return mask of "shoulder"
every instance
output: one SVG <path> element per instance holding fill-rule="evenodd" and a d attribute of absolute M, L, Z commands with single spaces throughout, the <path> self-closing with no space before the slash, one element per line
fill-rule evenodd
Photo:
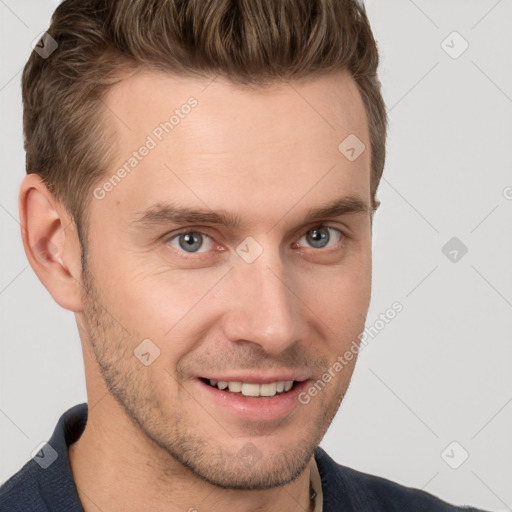
<path fill-rule="evenodd" d="M 62 414 L 49 441 L 43 445 L 35 455 L 16 473 L 0 487 L 0 511 L 5 512 L 59 512 L 65 510 L 69 512 L 83 512 L 73 478 L 68 455 L 68 446 L 74 442 L 82 433 L 87 419 L 87 404 L 83 403 L 73 407 Z"/>
<path fill-rule="evenodd" d="M 15 474 L 4 483 L 0 488 L 0 510 L 7 512 L 20 512 L 29 510 L 35 512 L 45 512 L 48 510 L 39 490 L 39 482 L 37 469 L 40 468 L 35 461 L 31 459 Z"/>
<path fill-rule="evenodd" d="M 324 495 L 324 502 L 326 511 L 350 506 L 352 510 L 393 511 L 413 510 L 417 512 L 480 512 L 475 508 L 452 505 L 433 495 L 421 490 L 404 486 L 385 478 L 361 472 L 337 463 L 320 448 L 316 449 L 315 456 L 322 482 L 322 488 Z"/>

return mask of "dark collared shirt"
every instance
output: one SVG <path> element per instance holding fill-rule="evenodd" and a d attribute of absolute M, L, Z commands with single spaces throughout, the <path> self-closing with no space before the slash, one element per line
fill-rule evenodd
<path fill-rule="evenodd" d="M 50 440 L 40 451 L 0 488 L 0 512 L 83 512 L 71 471 L 67 448 L 79 438 L 85 427 L 87 419 L 87 403 L 73 406 L 61 416 Z M 483 512 L 473 508 L 453 506 L 426 492 L 404 486 L 380 477 L 360 472 L 338 464 L 321 449 L 317 448 L 315 458 L 321 479 L 323 498 L 323 512 L 411 511 L 418 512 Z"/>

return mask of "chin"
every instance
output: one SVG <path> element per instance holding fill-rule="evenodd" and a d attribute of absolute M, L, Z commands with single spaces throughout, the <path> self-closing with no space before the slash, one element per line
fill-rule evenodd
<path fill-rule="evenodd" d="M 228 452 L 224 451 L 213 458 L 210 453 L 203 453 L 199 455 L 188 452 L 186 458 L 177 459 L 199 478 L 215 486 L 226 489 L 239 490 L 264 490 L 286 485 L 296 479 L 307 467 L 313 454 L 314 448 L 307 452 L 303 450 L 286 450 L 282 453 L 264 454 L 251 442 L 247 442 L 238 452 Z"/>

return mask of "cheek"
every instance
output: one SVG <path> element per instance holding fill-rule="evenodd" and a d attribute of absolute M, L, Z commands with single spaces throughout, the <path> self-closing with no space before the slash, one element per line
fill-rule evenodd
<path fill-rule="evenodd" d="M 207 296 L 225 270 L 216 270 L 187 272 L 164 269 L 148 268 L 147 264 L 135 264 L 123 271 L 125 278 L 119 270 L 117 275 L 112 275 L 109 285 L 105 287 L 106 301 L 113 309 L 112 313 L 116 318 L 131 334 L 132 338 L 143 340 L 149 338 L 162 350 L 172 345 L 173 357 L 177 357 L 193 348 L 190 343 L 201 338 L 192 331 L 199 331 L 208 321 L 210 309 L 205 310 L 204 306 L 208 301 Z"/>
<path fill-rule="evenodd" d="M 326 335 L 327 339 L 346 340 L 355 337 L 363 330 L 369 305 L 371 293 L 371 255 L 360 253 L 353 260 L 353 264 L 344 264 L 323 269 L 312 273 L 303 280 L 301 293 L 305 303 L 316 313 L 326 325 Z"/>

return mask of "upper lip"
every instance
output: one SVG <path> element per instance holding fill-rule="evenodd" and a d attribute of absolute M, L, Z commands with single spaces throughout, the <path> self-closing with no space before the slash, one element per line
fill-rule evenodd
<path fill-rule="evenodd" d="M 243 373 L 233 373 L 218 375 L 220 374 L 201 375 L 197 377 L 201 378 L 218 381 L 233 382 L 239 382 L 259 384 L 264 384 L 285 381 L 304 381 L 309 378 L 307 372 L 299 371 L 283 370 L 279 371 L 267 372 L 261 370 L 250 372 L 246 371 Z"/>

